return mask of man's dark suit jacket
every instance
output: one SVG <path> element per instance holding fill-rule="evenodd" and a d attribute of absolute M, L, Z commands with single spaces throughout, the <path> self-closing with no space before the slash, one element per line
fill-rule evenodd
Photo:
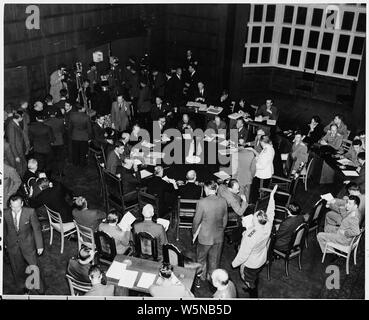
<path fill-rule="evenodd" d="M 40 224 L 34 209 L 23 207 L 20 217 L 19 226 L 19 231 L 17 232 L 15 228 L 11 209 L 4 209 L 4 243 L 7 248 L 9 255 L 16 255 L 18 250 L 21 250 L 23 256 L 29 265 L 37 265 L 37 254 L 36 249 L 40 249 L 44 248 Z"/>
<path fill-rule="evenodd" d="M 149 87 L 147 86 L 140 89 L 137 104 L 137 109 L 138 113 L 146 113 L 151 111 L 152 104 L 151 101 L 151 92 Z"/>
<path fill-rule="evenodd" d="M 158 121 L 158 119 L 162 116 L 167 116 L 165 115 L 171 111 L 171 110 L 170 106 L 166 103 L 162 103 L 161 105 L 161 109 L 159 110 L 158 106 L 155 104 L 154 103 L 151 109 L 151 117 L 153 121 Z"/>
<path fill-rule="evenodd" d="M 207 125 L 207 129 L 212 129 L 214 130 L 216 134 L 218 134 L 218 130 L 224 130 L 224 132 L 227 128 L 227 126 L 225 122 L 221 120 L 219 127 L 217 127 L 215 122 L 216 121 L 212 120 L 210 121 L 209 121 Z"/>
<path fill-rule="evenodd" d="M 281 223 L 276 235 L 275 249 L 283 251 L 287 250 L 294 231 L 296 230 L 296 228 L 304 222 L 304 219 L 302 215 L 296 215 L 298 216 L 294 216 L 288 217 Z"/>
<path fill-rule="evenodd" d="M 154 79 L 154 76 L 152 80 L 153 88 L 153 92 L 155 96 L 164 97 L 165 91 L 165 82 L 166 84 L 165 76 L 162 72 L 158 72 L 158 74 Z"/>
<path fill-rule="evenodd" d="M 140 181 L 134 176 L 133 175 L 133 170 L 129 170 L 122 166 L 121 166 L 117 168 L 117 173 L 121 174 L 121 179 L 123 183 L 123 190 L 124 194 L 128 193 L 135 190 L 140 185 Z"/>
<path fill-rule="evenodd" d="M 173 75 L 171 79 L 168 81 L 167 86 L 168 88 L 167 93 L 171 99 L 171 102 L 175 105 L 179 103 L 183 100 L 184 96 L 183 95 L 183 91 L 185 84 L 184 85 L 183 75 L 180 80 L 177 76 L 178 75 Z"/>
<path fill-rule="evenodd" d="M 79 263 L 78 259 L 77 259 L 73 257 L 69 260 L 67 268 L 67 274 L 71 275 L 73 277 L 78 280 L 86 283 L 90 283 L 90 278 L 89 280 L 88 272 L 91 266 L 91 264 L 83 264 Z"/>
<path fill-rule="evenodd" d="M 182 134 L 186 132 L 186 130 L 190 130 L 188 129 L 183 129 L 184 122 L 182 121 L 184 120 L 180 120 L 177 126 L 177 128 Z M 194 121 L 190 120 L 189 120 L 187 124 L 190 126 L 191 126 L 192 130 L 195 130 L 196 128 Z"/>
<path fill-rule="evenodd" d="M 35 198 L 35 202 L 40 206 L 45 205 L 51 209 L 60 213 L 61 218 L 64 223 L 73 221 L 72 210 L 72 206 L 66 201 L 67 191 L 61 184 L 57 184 L 50 188 L 41 191 Z"/>
<path fill-rule="evenodd" d="M 271 107 L 271 111 L 272 113 L 267 112 L 267 108 L 265 104 L 261 106 L 256 110 L 255 116 L 260 116 L 260 115 L 264 117 L 265 116 L 269 116 L 270 121 L 271 120 L 275 120 L 278 121 L 279 114 L 279 110 L 273 104 Z"/>
<path fill-rule="evenodd" d="M 198 88 L 195 90 L 194 91 L 192 99 L 194 101 L 196 101 L 197 98 L 203 98 L 206 100 L 202 101 L 198 101 L 201 103 L 205 103 L 205 104 L 209 102 L 208 100 L 209 98 L 208 91 L 205 87 L 203 90 L 203 94 L 201 94 L 199 89 Z"/>
<path fill-rule="evenodd" d="M 24 183 L 28 184 L 29 180 L 31 179 L 33 180 L 31 184 L 29 186 L 33 185 L 36 181 L 36 180 L 38 177 L 38 173 L 37 171 L 34 173 L 29 170 L 27 170 L 23 176 L 22 181 Z"/>
<path fill-rule="evenodd" d="M 65 104 L 67 100 L 63 99 L 65 100 L 60 100 L 56 103 L 53 105 L 61 112 L 62 109 L 66 110 L 65 109 Z"/>
<path fill-rule="evenodd" d="M 244 125 L 240 131 L 238 131 L 238 139 L 243 139 L 245 142 L 248 141 L 248 130 Z"/>
<path fill-rule="evenodd" d="M 304 134 L 307 136 L 304 138 L 304 142 L 309 143 L 307 144 L 311 145 L 318 142 L 323 136 L 324 134 L 323 126 L 320 124 L 318 124 L 310 134 L 310 136 L 308 136 L 310 130 L 310 126 L 308 125 L 306 130 Z"/>
<path fill-rule="evenodd" d="M 118 168 L 122 167 L 122 158 L 118 157 L 114 150 L 112 150 L 109 154 L 107 159 L 106 168 L 109 171 L 113 174 L 115 175 L 120 172 L 118 172 Z"/>
<path fill-rule="evenodd" d="M 359 176 L 355 178 L 355 179 L 351 181 L 355 183 L 359 186 L 360 189 L 360 193 L 362 194 L 365 194 L 365 162 L 359 173 Z"/>
<path fill-rule="evenodd" d="M 53 133 L 55 138 L 55 140 L 53 144 L 55 146 L 60 146 L 64 144 L 64 135 L 65 131 L 64 120 L 60 118 L 54 118 L 51 118 L 46 121 L 45 122 L 46 125 L 52 128 Z"/>
<path fill-rule="evenodd" d="M 55 140 L 55 138 L 52 130 L 50 126 L 48 126 L 44 123 L 40 122 L 35 122 L 30 124 L 29 129 L 29 137 L 31 145 L 33 145 L 34 149 L 34 152 L 45 154 L 52 152 L 51 145 Z"/>
<path fill-rule="evenodd" d="M 104 128 L 100 127 L 97 123 L 93 123 L 92 128 L 92 135 L 93 139 L 92 141 L 95 147 L 100 148 L 98 147 L 103 147 L 105 146 L 107 142 L 106 141 L 105 132 Z"/>
<path fill-rule="evenodd" d="M 100 210 L 94 209 L 78 210 L 76 207 L 72 212 L 73 217 L 76 222 L 91 229 L 96 230 L 99 225 L 104 218 L 106 218 L 106 213 Z"/>
<path fill-rule="evenodd" d="M 137 73 L 136 74 L 132 74 L 132 75 L 129 80 L 129 94 L 134 98 L 138 98 L 140 89 L 139 86 L 139 77 Z"/>
<path fill-rule="evenodd" d="M 69 132 L 70 130 L 71 139 L 77 141 L 89 141 L 92 136 L 91 122 L 89 116 L 86 114 L 82 112 L 74 112 L 70 115 Z"/>
<path fill-rule="evenodd" d="M 20 157 L 20 158 L 24 157 L 24 155 L 26 151 L 26 147 L 22 128 L 16 124 L 13 120 L 11 120 L 6 127 L 6 131 L 5 133 L 9 143 L 10 148 L 15 157 Z"/>
<path fill-rule="evenodd" d="M 200 199 L 202 192 L 202 187 L 192 182 L 188 182 L 184 185 L 179 187 L 178 191 L 181 198 L 182 199 L 193 199 L 197 200 Z"/>

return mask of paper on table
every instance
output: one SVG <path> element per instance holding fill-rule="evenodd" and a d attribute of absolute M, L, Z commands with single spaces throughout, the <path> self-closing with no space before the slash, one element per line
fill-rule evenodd
<path fill-rule="evenodd" d="M 263 117 L 262 116 L 259 116 L 255 117 L 254 121 L 258 122 L 262 122 L 263 121 Z"/>
<path fill-rule="evenodd" d="M 201 222 L 200 224 L 193 236 L 192 242 L 194 243 L 199 234 L 201 226 Z"/>
<path fill-rule="evenodd" d="M 328 194 L 321 195 L 321 198 L 329 202 L 330 201 L 334 199 L 333 195 L 330 193 L 326 193 Z"/>
<path fill-rule="evenodd" d="M 162 225 L 164 227 L 165 231 L 167 231 L 169 227 L 170 221 L 166 219 L 158 218 L 157 221 L 157 223 Z"/>
<path fill-rule="evenodd" d="M 268 119 L 267 122 L 268 125 L 276 125 L 276 120 L 274 120 Z"/>
<path fill-rule="evenodd" d="M 242 114 L 237 112 L 235 113 L 231 113 L 233 114 L 228 115 L 229 118 L 235 120 L 243 116 L 242 115 Z"/>
<path fill-rule="evenodd" d="M 125 271 L 126 268 L 126 264 L 115 261 L 113 261 L 108 270 L 106 274 L 106 277 L 110 278 L 119 279 L 121 278 L 123 271 Z"/>
<path fill-rule="evenodd" d="M 146 156 L 153 158 L 162 158 L 164 157 L 164 153 L 161 152 L 157 152 L 153 151 L 155 152 L 151 152 Z"/>
<path fill-rule="evenodd" d="M 355 166 L 355 164 L 350 160 L 346 158 L 341 159 L 336 161 L 343 165 Z"/>
<path fill-rule="evenodd" d="M 137 285 L 137 287 L 145 288 L 149 288 L 154 282 L 157 275 L 155 274 L 143 272 Z"/>
<path fill-rule="evenodd" d="M 281 160 L 283 161 L 287 161 L 288 157 L 288 153 L 284 153 L 286 154 L 281 154 Z"/>
<path fill-rule="evenodd" d="M 350 170 L 342 170 L 343 174 L 346 176 L 359 176 L 359 175 L 356 171 Z"/>
<path fill-rule="evenodd" d="M 152 175 L 154 174 L 150 172 L 144 169 L 145 170 L 141 170 L 140 172 L 141 176 L 141 179 L 143 179 Z"/>
<path fill-rule="evenodd" d="M 207 109 L 207 105 L 205 104 L 201 104 L 199 108 L 199 111 L 205 111 L 206 113 Z"/>
<path fill-rule="evenodd" d="M 163 135 L 161 139 L 162 142 L 166 142 L 170 141 L 170 138 L 168 136 L 164 135 Z"/>
<path fill-rule="evenodd" d="M 129 270 L 123 270 L 121 277 L 119 281 L 118 286 L 126 287 L 128 288 L 132 288 L 134 284 L 137 277 L 138 273 L 137 271 Z"/>
<path fill-rule="evenodd" d="M 156 166 L 156 158 L 148 158 L 150 157 L 144 159 L 145 165 Z"/>
<path fill-rule="evenodd" d="M 214 173 L 215 176 L 222 180 L 226 180 L 230 178 L 230 175 L 223 171 L 219 171 L 219 172 Z"/>
<path fill-rule="evenodd" d="M 192 135 L 187 133 L 186 133 L 182 135 L 183 137 L 183 139 L 187 140 L 191 140 L 192 139 Z"/>
<path fill-rule="evenodd" d="M 128 211 L 122 218 L 118 225 L 123 231 L 130 230 L 130 227 L 132 224 L 136 219 L 132 214 Z"/>

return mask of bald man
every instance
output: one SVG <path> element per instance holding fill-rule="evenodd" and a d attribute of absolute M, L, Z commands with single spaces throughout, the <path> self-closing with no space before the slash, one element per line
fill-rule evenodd
<path fill-rule="evenodd" d="M 179 196 L 183 199 L 193 199 L 197 200 L 201 198 L 202 192 L 202 188 L 198 183 L 196 180 L 197 178 L 196 172 L 193 170 L 191 170 L 187 172 L 186 177 L 186 183 L 182 186 L 179 187 Z"/>
<path fill-rule="evenodd" d="M 214 270 L 211 276 L 212 282 L 215 288 L 218 290 L 214 293 L 213 298 L 223 299 L 224 298 L 237 298 L 237 293 L 236 288 L 234 284 L 229 278 L 229 276 L 226 270 L 222 269 L 218 269 Z"/>

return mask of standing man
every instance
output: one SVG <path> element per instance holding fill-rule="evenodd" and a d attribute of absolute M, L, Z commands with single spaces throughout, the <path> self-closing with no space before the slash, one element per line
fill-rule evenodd
<path fill-rule="evenodd" d="M 151 124 L 151 111 L 152 107 L 151 96 L 151 91 L 149 87 L 145 81 L 144 80 L 140 82 L 140 87 L 138 99 L 137 104 L 137 119 L 141 125 L 142 126 L 147 129 L 149 129 L 149 124 Z"/>
<path fill-rule="evenodd" d="M 205 183 L 204 187 L 206 198 L 200 199 L 197 204 L 196 212 L 193 221 L 192 231 L 194 235 L 198 232 L 197 262 L 201 263 L 203 267 L 201 277 L 201 279 L 211 281 L 211 275 L 213 271 L 219 268 L 220 259 L 221 255 L 224 238 L 224 231 L 228 221 L 227 204 L 226 200 L 216 195 L 217 189 L 217 185 L 213 180 Z"/>
<path fill-rule="evenodd" d="M 240 247 L 236 256 L 232 263 L 233 268 L 240 266 L 241 277 L 244 281 L 248 289 L 251 298 L 258 298 L 257 285 L 258 275 L 266 261 L 268 248 L 267 245 L 273 224 L 275 207 L 274 195 L 278 186 L 276 184 L 270 195 L 267 211 L 259 210 L 255 212 L 252 218 L 252 222 L 250 226 L 245 226 L 247 231 L 244 231 Z"/>
<path fill-rule="evenodd" d="M 90 118 L 85 112 L 86 111 L 84 106 L 78 105 L 78 112 L 75 112 L 70 115 L 70 120 L 69 127 L 70 135 L 72 142 L 72 160 L 74 165 L 77 166 L 85 167 L 87 163 L 88 141 L 91 140 L 92 132 Z"/>
<path fill-rule="evenodd" d="M 64 88 L 67 89 L 65 81 L 65 71 L 66 67 L 64 64 L 60 64 L 57 70 L 53 72 L 50 76 L 50 89 L 49 93 L 53 98 L 54 103 L 58 103 L 60 99 L 60 90 Z"/>
<path fill-rule="evenodd" d="M 128 102 L 124 99 L 122 94 L 117 95 L 117 100 L 112 103 L 111 113 L 112 121 L 112 128 L 120 132 L 125 131 L 128 129 L 129 125 L 129 121 L 131 116 L 130 103 Z"/>
<path fill-rule="evenodd" d="M 20 293 L 25 293 L 28 291 L 25 286 L 27 281 L 25 279 L 27 266 L 38 266 L 37 255 L 41 255 L 44 249 L 41 229 L 35 210 L 31 208 L 23 208 L 23 200 L 21 196 L 15 195 L 10 198 L 10 208 L 4 210 L 4 244 L 7 249 L 13 274 L 16 282 L 17 290 Z M 43 284 L 40 276 L 39 280 L 40 288 L 35 288 L 41 295 L 44 291 Z M 37 277 L 37 272 L 33 274 Z M 34 284 L 38 284 L 36 280 Z"/>

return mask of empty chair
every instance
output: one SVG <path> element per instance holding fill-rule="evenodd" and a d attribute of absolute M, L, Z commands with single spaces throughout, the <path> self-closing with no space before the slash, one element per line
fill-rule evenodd
<path fill-rule="evenodd" d="M 136 257 L 158 261 L 158 240 L 155 238 L 150 234 L 146 232 L 140 232 L 134 235 L 135 249 L 135 253 Z"/>
<path fill-rule="evenodd" d="M 75 220 L 73 220 L 76 227 L 78 239 L 78 250 L 80 250 L 82 246 L 83 245 L 92 249 L 95 249 L 95 246 L 94 231 L 90 228 L 77 223 Z"/>
<path fill-rule="evenodd" d="M 64 247 L 64 238 L 76 232 L 77 231 L 74 222 L 71 222 L 63 223 L 59 213 L 55 211 L 52 210 L 45 205 L 44 206 L 48 215 L 50 227 L 50 245 L 52 245 L 53 237 L 53 231 L 54 229 L 60 233 L 61 237 L 61 253 L 63 253 Z"/>
<path fill-rule="evenodd" d="M 70 291 L 70 294 L 73 296 L 78 296 L 82 294 L 82 295 L 86 293 L 92 288 L 92 284 L 90 283 L 82 282 L 76 279 L 70 275 L 68 274 L 66 274 L 66 279 L 67 279 Z"/>
<path fill-rule="evenodd" d="M 167 244 L 163 245 L 163 262 L 169 263 L 170 264 L 174 266 L 177 266 L 184 267 L 184 257 L 182 253 L 177 247 L 172 244 Z"/>
<path fill-rule="evenodd" d="M 301 262 L 302 253 L 304 246 L 304 239 L 307 233 L 308 227 L 307 223 L 303 223 L 296 229 L 292 237 L 288 248 L 286 251 L 282 251 L 275 249 L 273 249 L 273 253 L 275 256 L 283 258 L 285 261 L 285 270 L 286 276 L 289 276 L 289 261 L 295 258 L 298 258 L 298 266 L 300 271 L 302 269 Z"/>
<path fill-rule="evenodd" d="M 303 180 L 305 191 L 309 190 L 308 189 L 308 180 L 311 179 L 312 171 L 312 164 L 314 160 L 314 158 L 311 158 L 306 167 L 303 168 L 300 174 L 299 178 Z"/>
<path fill-rule="evenodd" d="M 175 210 L 176 216 L 174 220 L 175 220 L 176 224 L 176 239 L 178 242 L 179 238 L 179 230 L 182 229 L 192 229 L 193 218 L 194 218 L 196 211 L 196 207 L 198 200 L 190 199 L 183 199 L 182 200 L 180 196 L 178 196 L 177 203 L 177 210 Z"/>
<path fill-rule="evenodd" d="M 346 274 L 349 274 L 349 266 L 351 254 L 353 251 L 354 259 L 354 263 L 356 266 L 356 258 L 358 245 L 362 236 L 364 232 L 364 228 L 361 228 L 359 235 L 355 236 L 347 246 L 332 242 L 327 242 L 325 248 L 322 259 L 322 264 L 324 261 L 325 257 L 327 253 L 333 253 L 342 257 L 346 258 Z"/>

